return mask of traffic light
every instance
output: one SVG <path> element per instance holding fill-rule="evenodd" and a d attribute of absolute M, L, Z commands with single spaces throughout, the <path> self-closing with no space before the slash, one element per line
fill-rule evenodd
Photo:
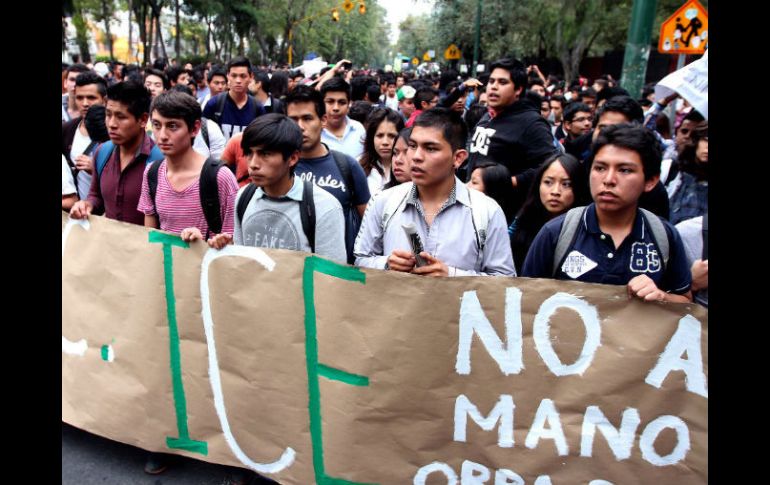
<path fill-rule="evenodd" d="M 359 13 L 362 15 L 366 13 L 366 6 L 364 2 L 361 2 L 359 5 Z"/>
<path fill-rule="evenodd" d="M 335 9 L 332 9 L 332 20 L 335 22 L 339 22 L 339 18 L 340 18 L 338 9 L 337 8 L 333 8 Z"/>

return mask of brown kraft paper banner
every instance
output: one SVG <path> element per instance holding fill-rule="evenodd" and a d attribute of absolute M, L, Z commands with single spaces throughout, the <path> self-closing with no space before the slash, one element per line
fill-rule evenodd
<path fill-rule="evenodd" d="M 70 221 L 62 213 L 62 420 L 92 433 L 149 450 L 180 454 L 206 461 L 252 469 L 283 484 L 637 484 L 707 484 L 707 440 L 708 312 L 697 305 L 646 303 L 628 297 L 624 287 L 525 278 L 479 277 L 436 279 L 339 265 L 304 253 L 231 246 L 218 252 L 199 242 L 189 245 L 176 236 L 95 216 L 84 222 Z"/>

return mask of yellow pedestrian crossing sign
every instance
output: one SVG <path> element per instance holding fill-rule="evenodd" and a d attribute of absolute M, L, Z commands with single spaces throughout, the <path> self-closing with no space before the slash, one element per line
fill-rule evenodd
<path fill-rule="evenodd" d="M 426 51 L 423 56 L 423 60 L 426 61 L 430 61 L 431 59 L 431 55 L 430 57 L 429 52 Z"/>
<path fill-rule="evenodd" d="M 349 0 L 346 0 L 343 4 L 342 6 L 346 13 L 350 13 L 352 9 L 353 9 L 355 5 L 353 1 Z"/>
<path fill-rule="evenodd" d="M 416 66 L 417 65 L 418 65 L 420 61 L 419 60 L 417 57 L 413 57 L 415 58 L 412 58 L 411 63 Z"/>
<path fill-rule="evenodd" d="M 445 49 L 444 58 L 447 60 L 458 60 L 462 58 L 461 52 L 458 47 L 454 44 L 450 44 L 446 50 Z"/>

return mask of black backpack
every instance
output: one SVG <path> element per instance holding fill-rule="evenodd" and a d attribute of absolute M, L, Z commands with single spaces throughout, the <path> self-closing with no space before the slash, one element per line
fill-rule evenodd
<path fill-rule="evenodd" d="M 215 123 L 221 127 L 221 119 L 224 109 L 226 101 L 229 96 L 228 92 L 224 92 L 219 94 L 216 98 L 217 99 L 216 104 L 215 111 L 213 117 L 211 118 Z M 255 118 L 260 115 L 259 108 L 261 104 L 252 95 L 247 95 L 253 103 L 255 111 Z"/>
<path fill-rule="evenodd" d="M 208 226 L 209 227 L 204 239 L 208 239 L 210 234 L 217 234 L 221 233 L 223 223 L 221 218 L 217 176 L 219 169 L 224 166 L 220 161 L 209 157 L 204 164 L 202 168 L 199 181 L 200 195 L 200 202 Z M 158 181 L 158 172 L 162 160 L 152 164 L 147 173 L 149 193 L 154 205 Z"/>
<path fill-rule="evenodd" d="M 300 215 L 302 227 L 311 248 L 311 252 L 315 253 L 315 240 L 316 218 L 313 194 L 313 183 L 309 181 L 304 181 L 303 186 L 303 196 L 300 202 Z M 244 190 L 239 199 L 237 204 L 236 211 L 238 219 L 243 225 L 243 219 L 246 209 L 254 194 L 257 188 L 255 184 L 249 183 Z"/>

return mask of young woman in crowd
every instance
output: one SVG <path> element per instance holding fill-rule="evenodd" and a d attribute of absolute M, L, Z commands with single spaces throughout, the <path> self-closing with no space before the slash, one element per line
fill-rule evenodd
<path fill-rule="evenodd" d="M 371 195 L 373 196 L 382 191 L 390 179 L 394 144 L 404 126 L 403 118 L 394 110 L 387 108 L 380 108 L 372 111 L 367 118 L 365 125 L 366 131 L 364 146 L 364 152 L 359 161 L 366 174 Z"/>
<path fill-rule="evenodd" d="M 398 137 L 394 145 L 393 150 L 391 172 L 390 181 L 385 185 L 384 190 L 400 184 L 411 181 L 411 162 L 407 151 L 409 138 L 412 128 L 404 128 L 399 132 Z"/>
<path fill-rule="evenodd" d="M 545 161 L 539 168 L 532 186 L 522 207 L 509 227 L 514 264 L 519 275 L 528 251 L 535 237 L 546 222 L 566 212 L 571 208 L 587 204 L 589 200 L 588 189 L 583 168 L 574 156 L 567 154 L 558 154 Z"/>
<path fill-rule="evenodd" d="M 468 186 L 486 194 L 497 202 L 503 210 L 508 225 L 515 218 L 511 208 L 512 196 L 511 175 L 508 169 L 504 166 L 490 160 L 478 163 L 471 176 Z"/>

